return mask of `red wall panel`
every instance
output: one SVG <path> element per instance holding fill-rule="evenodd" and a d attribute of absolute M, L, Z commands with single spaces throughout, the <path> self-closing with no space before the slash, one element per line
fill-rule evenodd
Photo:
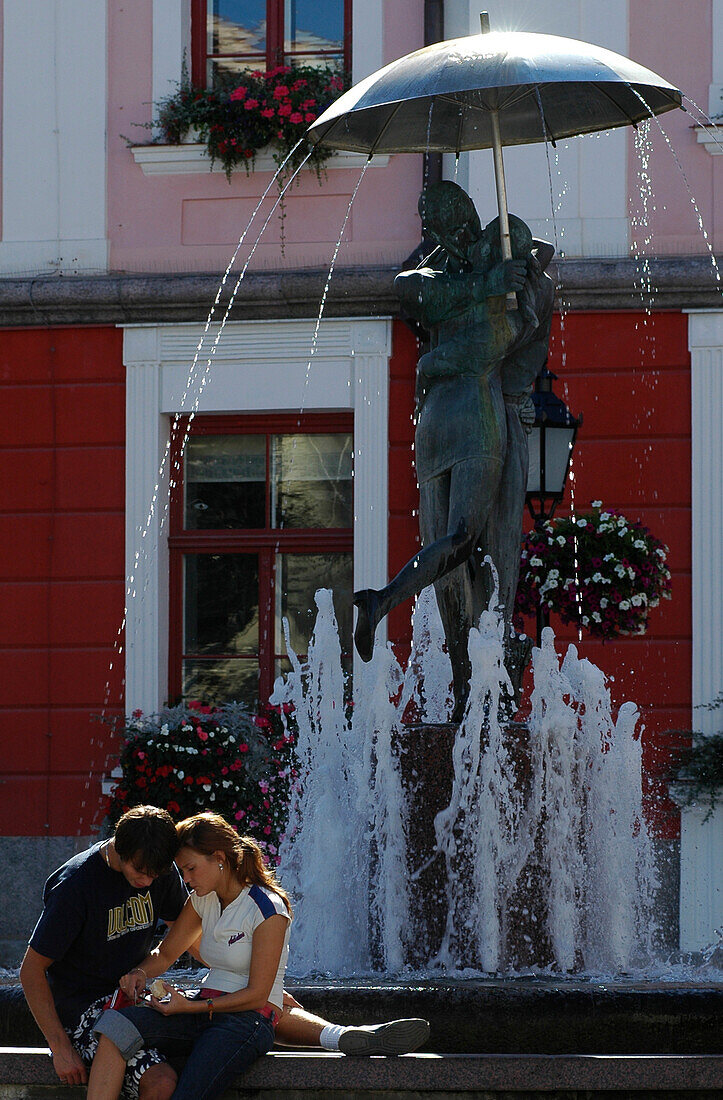
<path fill-rule="evenodd" d="M 593 499 L 601 499 L 606 507 L 621 509 L 631 520 L 639 520 L 670 547 L 669 563 L 673 576 L 672 598 L 651 611 L 649 631 L 644 638 L 623 638 L 603 644 L 585 635 L 578 644 L 576 630 L 551 618 L 562 649 L 571 641 L 608 674 L 614 705 L 633 698 L 641 709 L 645 766 L 650 778 L 649 814 L 661 836 L 675 836 L 679 818 L 656 777 L 664 774 L 680 738 L 669 730 L 690 727 L 692 636 L 691 614 L 690 363 L 687 342 L 687 318 L 681 313 L 572 313 L 554 318 L 549 367 L 559 376 L 554 388 L 574 413 L 584 413 L 573 460 L 575 510 L 585 510 Z M 414 509 L 418 507 L 416 490 L 411 482 L 410 453 L 405 431 L 412 408 L 417 344 L 412 334 L 397 322 L 391 376 L 394 407 L 390 409 L 390 531 L 389 568 L 391 576 L 416 550 Z M 389 635 L 402 658 L 408 650 L 410 605 L 404 605 L 389 616 Z M 570 489 L 558 514 L 570 511 Z"/>
<path fill-rule="evenodd" d="M 98 799 L 98 775 L 105 764 L 107 733 L 93 718 L 105 707 L 122 708 L 122 659 L 114 648 L 124 608 L 124 378 L 121 331 L 101 327 L 80 329 L 15 329 L 3 332 L 0 341 L 0 401 L 6 414 L 6 427 L 0 440 L 0 680 L 0 735 L 4 749 L 1 768 L 0 835 L 73 835 L 88 831 Z M 90 770 L 92 798 L 85 790 Z"/>

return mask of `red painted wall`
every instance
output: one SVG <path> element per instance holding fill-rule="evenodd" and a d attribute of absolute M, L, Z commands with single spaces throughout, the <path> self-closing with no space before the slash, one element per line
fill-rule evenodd
<path fill-rule="evenodd" d="M 122 618 L 124 601 L 124 463 L 125 409 L 122 333 L 113 327 L 94 328 L 16 329 L 0 332 L 0 638 L 0 835 L 73 835 L 88 831 L 99 794 L 97 779 L 85 790 L 89 771 L 102 771 L 94 743 L 102 732 L 94 718 L 102 709 L 108 683 L 111 707 L 120 708 L 122 658 L 114 657 L 114 644 Z"/>
<path fill-rule="evenodd" d="M 648 633 L 641 638 L 623 638 L 603 644 L 584 635 L 578 649 L 608 673 L 615 705 L 632 698 L 641 709 L 649 811 L 659 835 L 677 835 L 678 815 L 666 796 L 662 779 L 672 751 L 682 740 L 669 730 L 689 727 L 691 720 L 691 641 L 690 454 L 690 359 L 687 347 L 687 318 L 681 313 L 581 313 L 555 317 L 549 367 L 560 377 L 554 388 L 574 413 L 584 413 L 573 461 L 575 508 L 584 511 L 594 498 L 625 513 L 631 520 L 640 520 L 670 547 L 669 564 L 673 577 L 672 599 L 651 610 Z M 410 331 L 399 321 L 395 326 L 391 369 L 389 498 L 390 502 L 390 577 L 417 550 L 417 519 L 410 513 L 419 506 L 411 465 L 413 385 L 416 342 Z M 409 606 L 402 606 L 389 616 L 389 633 L 403 657 L 410 640 Z M 553 614 L 551 624 L 562 641 L 578 641 L 573 629 L 562 626 Z M 570 511 L 570 489 L 559 513 Z"/>

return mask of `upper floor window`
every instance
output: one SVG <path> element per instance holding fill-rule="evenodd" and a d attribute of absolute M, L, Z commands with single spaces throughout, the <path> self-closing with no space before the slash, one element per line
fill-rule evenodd
<path fill-rule="evenodd" d="M 346 72 L 351 70 L 351 0 L 192 0 L 192 81 L 198 85 L 213 86 L 221 76 L 232 76 L 251 70 L 263 70 L 286 64 L 335 65 Z"/>

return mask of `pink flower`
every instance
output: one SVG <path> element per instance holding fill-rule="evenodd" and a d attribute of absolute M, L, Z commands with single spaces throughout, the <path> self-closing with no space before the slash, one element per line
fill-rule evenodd
<path fill-rule="evenodd" d="M 303 87 L 307 86 L 307 80 L 303 78 L 299 78 L 293 83 L 291 90 L 294 91 L 298 91 Z"/>
<path fill-rule="evenodd" d="M 245 811 L 243 810 L 239 810 L 239 811 L 235 813 L 234 818 L 235 816 L 235 820 L 240 821 L 244 816 L 245 818 Z"/>
<path fill-rule="evenodd" d="M 261 116 L 268 119 L 274 117 L 275 113 L 274 108 L 268 107 L 261 110 Z"/>
<path fill-rule="evenodd" d="M 263 780 L 259 780 L 258 786 L 262 793 L 266 794 L 269 789 L 269 783 L 265 780 L 261 779 Z"/>
<path fill-rule="evenodd" d="M 273 98 L 280 100 L 286 98 L 289 94 L 289 89 L 287 86 L 280 84 L 275 87 L 273 93 Z"/>
<path fill-rule="evenodd" d="M 244 109 L 249 110 L 253 110 L 259 106 L 259 101 L 250 97 L 244 104 Z"/>
<path fill-rule="evenodd" d="M 291 115 L 293 109 L 291 103 L 282 103 L 278 110 L 279 117 L 287 117 Z"/>
<path fill-rule="evenodd" d="M 317 116 L 311 112 L 307 112 L 304 117 L 304 120 L 308 123 L 314 122 Z"/>
<path fill-rule="evenodd" d="M 245 753 L 249 751 L 249 747 L 247 743 L 243 743 L 239 745 L 239 752 L 244 753 Z"/>
<path fill-rule="evenodd" d="M 199 728 L 197 731 L 199 739 L 203 741 L 207 741 L 209 736 L 207 732 Z"/>
<path fill-rule="evenodd" d="M 304 119 L 301 113 L 297 111 L 291 114 L 289 118 L 290 123 L 295 124 L 301 123 Z"/>
<path fill-rule="evenodd" d="M 232 100 L 236 101 L 245 99 L 248 94 L 248 88 L 244 86 L 238 86 L 235 90 L 231 92 L 229 97 L 231 101 Z"/>

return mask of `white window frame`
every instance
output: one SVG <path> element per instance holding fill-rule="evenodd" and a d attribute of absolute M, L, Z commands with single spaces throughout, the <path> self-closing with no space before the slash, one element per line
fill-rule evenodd
<path fill-rule="evenodd" d="M 325 320 L 319 331 L 315 353 L 311 358 L 314 320 L 281 320 L 234 322 L 227 324 L 195 409 L 200 413 L 233 414 L 252 412 L 310 412 L 354 410 L 354 588 L 381 587 L 387 580 L 388 540 L 388 409 L 391 318 Z M 127 604 L 125 638 L 126 710 L 154 711 L 166 700 L 168 677 L 168 561 L 167 530 L 169 472 L 166 454 L 173 415 L 193 411 L 197 393 L 184 397 L 189 368 L 204 330 L 201 324 L 124 326 L 124 361 L 126 369 L 126 550 Z M 214 331 L 204 344 L 197 380 L 203 376 Z M 380 640 L 387 638 L 381 625 Z"/>

